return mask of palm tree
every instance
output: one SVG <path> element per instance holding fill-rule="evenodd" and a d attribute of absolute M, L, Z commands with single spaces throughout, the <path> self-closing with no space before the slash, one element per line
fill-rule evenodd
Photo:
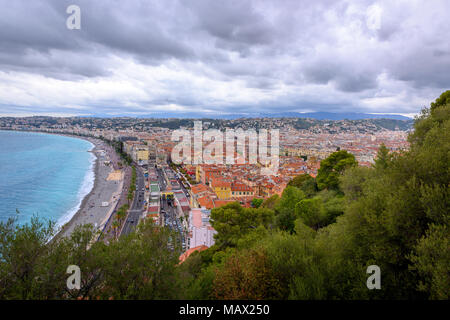
<path fill-rule="evenodd" d="M 117 218 L 119 221 L 119 222 L 123 220 L 125 217 L 125 215 L 126 211 L 121 208 L 117 213 Z"/>
<path fill-rule="evenodd" d="M 115 220 L 112 225 L 112 226 L 114 230 L 114 236 L 117 240 L 118 231 L 119 227 L 120 227 L 120 224 L 118 220 Z"/>
<path fill-rule="evenodd" d="M 130 193 L 129 191 L 127 196 L 128 204 L 130 204 L 131 200 L 132 202 L 133 196 L 133 191 L 132 193 L 130 189 Z"/>

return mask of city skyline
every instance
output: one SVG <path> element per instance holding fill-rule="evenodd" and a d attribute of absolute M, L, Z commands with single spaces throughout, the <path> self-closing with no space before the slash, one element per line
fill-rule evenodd
<path fill-rule="evenodd" d="M 432 6 L 416 1 L 403 1 L 392 3 L 385 1 L 323 1 L 319 3 L 304 1 L 283 1 L 281 5 L 273 1 L 229 1 L 220 3 L 208 1 L 183 2 L 179 1 L 121 3 L 77 1 L 81 14 L 81 30 L 70 30 L 65 26 L 71 1 L 20 1 L 8 2 L 0 0 L 2 8 L 0 23 L 0 117 L 40 115 L 63 116 L 140 116 L 152 114 L 182 114 L 221 115 L 293 112 L 373 113 L 415 115 L 431 100 L 450 85 L 450 75 L 443 71 L 450 68 L 450 48 L 444 40 L 450 29 L 446 17 L 450 4 L 445 1 L 434 1 Z"/>

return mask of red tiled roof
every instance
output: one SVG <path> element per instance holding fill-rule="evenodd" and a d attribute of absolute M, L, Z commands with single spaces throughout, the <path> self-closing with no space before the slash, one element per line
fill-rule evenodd
<path fill-rule="evenodd" d="M 196 185 L 192 185 L 191 188 L 191 192 L 194 194 L 198 194 L 204 192 L 209 191 L 209 187 L 203 184 L 198 184 Z"/>
<path fill-rule="evenodd" d="M 210 209 L 214 208 L 214 203 L 211 197 L 207 195 L 203 197 L 202 197 L 197 200 L 198 204 L 202 207 L 205 207 L 206 209 Z"/>

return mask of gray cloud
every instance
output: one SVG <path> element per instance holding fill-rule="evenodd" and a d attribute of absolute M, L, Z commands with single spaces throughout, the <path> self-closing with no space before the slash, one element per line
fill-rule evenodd
<path fill-rule="evenodd" d="M 241 1 L 214 1 L 203 0 L 190 2 L 193 4 L 189 9 L 193 12 L 197 19 L 198 27 L 215 38 L 217 46 L 226 49 L 240 48 L 258 45 L 268 45 L 274 41 L 275 31 L 275 27 L 266 20 L 263 15 L 257 12 L 251 2 Z"/>
<path fill-rule="evenodd" d="M 112 112 L 118 108 L 132 112 L 169 108 L 186 111 L 193 110 L 242 111 L 243 105 L 248 112 L 311 111 L 349 111 L 416 112 L 450 85 L 450 48 L 447 39 L 450 29 L 446 14 L 450 8 L 450 4 L 445 0 L 426 3 L 415 1 L 300 1 L 295 0 L 275 1 L 214 1 L 204 0 L 130 1 L 76 0 L 82 11 L 82 29 L 75 31 L 66 29 L 66 8 L 75 1 L 70 0 L 0 0 L 0 101 L 4 113 L 33 109 L 47 112 L 52 108 L 59 111 Z M 376 5 L 380 10 L 380 24 L 374 28 L 368 24 L 368 7 Z M 62 90 L 71 94 L 61 95 Z"/>

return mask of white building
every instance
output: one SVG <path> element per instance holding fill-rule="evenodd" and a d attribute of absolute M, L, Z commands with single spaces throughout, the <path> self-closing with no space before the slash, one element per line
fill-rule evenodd
<path fill-rule="evenodd" d="M 214 234 L 218 233 L 213 228 L 210 223 L 210 210 L 203 208 L 193 208 L 189 214 L 189 237 L 188 248 L 194 248 L 203 245 L 210 247 L 214 244 Z"/>

